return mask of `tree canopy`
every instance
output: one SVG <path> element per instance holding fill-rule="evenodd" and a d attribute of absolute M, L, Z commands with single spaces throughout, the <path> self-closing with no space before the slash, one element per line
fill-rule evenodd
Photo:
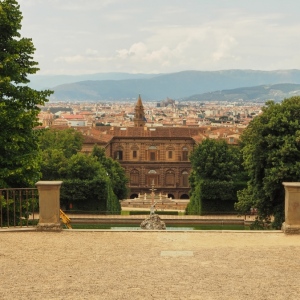
<path fill-rule="evenodd" d="M 0 2 L 0 129 L 0 187 L 21 187 L 32 186 L 40 177 L 39 169 L 38 140 L 37 135 L 33 128 L 39 125 L 37 117 L 40 110 L 38 106 L 43 105 L 48 101 L 47 98 L 52 92 L 48 90 L 42 91 L 37 91 L 27 86 L 29 82 L 28 74 L 34 74 L 38 71 L 37 62 L 33 61 L 33 56 L 35 49 L 31 39 L 27 38 L 22 38 L 19 32 L 21 28 L 22 15 L 17 1 L 11 0 L 4 0 Z"/>
<path fill-rule="evenodd" d="M 267 102 L 263 110 L 262 114 L 253 119 L 243 133 L 241 137 L 242 143 L 242 151 L 245 168 L 249 176 L 248 187 L 238 193 L 238 202 L 235 207 L 241 211 L 249 210 L 251 206 L 258 209 L 259 218 L 263 220 L 269 220 L 271 216 L 274 216 L 273 227 L 280 228 L 284 218 L 284 188 L 281 182 L 300 181 L 300 97 L 296 96 L 284 100 L 280 103 L 276 103 L 272 101 Z"/>
<path fill-rule="evenodd" d="M 192 153 L 190 158 L 193 170 L 195 171 L 196 175 L 199 179 L 224 180 L 232 180 L 238 174 L 237 172 L 240 168 L 240 162 L 239 149 L 235 146 L 231 146 L 227 144 L 225 140 L 205 139 L 202 143 L 198 145 Z"/>
<path fill-rule="evenodd" d="M 66 158 L 72 157 L 71 156 L 81 150 L 84 139 L 82 133 L 72 128 L 64 129 L 65 130 L 60 130 L 53 128 L 43 130 L 43 134 L 39 137 L 40 145 L 40 149 L 43 151 L 47 151 L 51 150 L 56 149 L 63 153 Z"/>
<path fill-rule="evenodd" d="M 70 129 L 58 130 L 51 128 L 42 131 L 40 135 L 40 146 L 42 159 L 41 164 L 42 180 L 62 180 L 63 184 L 61 190 L 61 202 L 68 210 L 72 205 L 73 209 L 105 211 L 112 213 L 119 213 L 121 209 L 119 199 L 124 199 L 127 195 L 127 179 L 124 170 L 119 163 L 105 156 L 104 149 L 95 145 L 91 154 L 89 155 L 81 153 L 83 138 L 82 134 L 78 131 L 74 129 Z"/>
<path fill-rule="evenodd" d="M 192 172 L 190 178 L 191 189 L 190 196 L 190 202 L 187 208 L 187 213 L 192 214 L 199 214 L 205 211 L 220 211 L 233 210 L 233 204 L 236 199 L 236 191 L 241 187 L 241 180 L 243 186 L 244 177 L 243 170 L 241 166 L 241 155 L 238 147 L 229 145 L 223 140 L 206 139 L 194 149 L 190 157 L 192 168 Z"/>
<path fill-rule="evenodd" d="M 99 147 L 95 145 L 92 151 L 91 155 L 97 158 L 97 159 L 104 167 L 107 172 L 107 174 L 110 178 L 113 190 L 118 199 L 125 199 L 128 195 L 128 190 L 127 186 L 128 182 L 128 178 L 126 176 L 125 171 L 119 163 L 119 162 L 113 160 L 112 158 L 106 157 L 104 149 Z"/>
<path fill-rule="evenodd" d="M 41 152 L 41 158 L 42 156 L 41 164 L 42 180 L 56 180 L 59 178 L 63 178 L 66 174 L 66 167 L 70 158 L 81 150 L 83 141 L 83 137 L 82 133 L 71 128 L 62 130 L 60 130 L 49 128 L 42 131 L 39 136 L 39 144 Z"/>

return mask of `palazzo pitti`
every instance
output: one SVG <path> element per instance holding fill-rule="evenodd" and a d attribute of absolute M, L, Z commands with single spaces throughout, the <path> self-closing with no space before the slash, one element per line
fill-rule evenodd
<path fill-rule="evenodd" d="M 170 197 L 177 199 L 188 199 L 190 187 L 188 178 L 191 172 L 191 164 L 189 160 L 189 156 L 195 145 L 208 137 L 208 127 L 190 127 L 186 126 L 178 127 L 154 127 L 146 126 L 146 121 L 143 104 L 139 95 L 135 108 L 133 122 L 135 126 L 127 127 L 104 126 L 90 127 L 80 127 L 76 128 L 83 133 L 85 138 L 82 151 L 86 153 L 90 153 L 96 144 L 104 148 L 107 156 L 117 160 L 125 170 L 127 176 L 129 180 L 130 198 L 134 198 L 141 194 L 149 193 L 153 183 L 157 193 L 161 193 Z M 237 135 L 232 131 L 223 128 L 221 135 L 224 139 L 224 130 L 228 131 L 228 142 L 233 144 L 237 139 Z M 233 143 L 233 136 L 236 138 Z"/>
<path fill-rule="evenodd" d="M 173 127 L 151 127 L 145 126 L 146 122 L 143 105 L 140 96 L 135 106 L 134 127 L 108 127 L 102 126 L 96 129 L 101 133 L 96 137 L 100 140 L 111 137 L 109 141 L 106 140 L 102 146 L 105 147 L 106 155 L 118 161 L 125 170 L 127 177 L 129 178 L 130 198 L 135 198 L 139 194 L 150 193 L 151 185 L 154 184 L 157 193 L 161 193 L 170 197 L 178 199 L 188 199 L 190 190 L 188 178 L 191 171 L 191 164 L 189 160 L 189 156 L 196 143 L 193 137 L 202 137 L 203 128 Z M 83 151 L 90 152 L 93 147 L 94 143 L 93 139 L 90 141 L 86 138 Z"/>

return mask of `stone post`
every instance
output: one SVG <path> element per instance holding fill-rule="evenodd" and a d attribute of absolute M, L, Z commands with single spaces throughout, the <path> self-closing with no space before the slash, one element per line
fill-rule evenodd
<path fill-rule="evenodd" d="M 63 181 L 40 181 L 36 183 L 39 195 L 39 222 L 37 226 L 37 231 L 61 231 L 60 212 L 60 188 Z"/>
<path fill-rule="evenodd" d="M 283 183 L 285 190 L 285 221 L 282 226 L 282 229 L 284 233 L 289 234 L 300 234 L 300 182 L 283 182 Z"/>

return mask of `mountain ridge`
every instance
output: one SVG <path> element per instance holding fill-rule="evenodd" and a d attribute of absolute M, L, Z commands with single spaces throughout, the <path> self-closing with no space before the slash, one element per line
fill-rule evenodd
<path fill-rule="evenodd" d="M 224 90 L 201 94 L 193 95 L 182 100 L 183 102 L 186 101 L 225 101 L 232 102 L 241 101 L 264 102 L 268 100 L 280 101 L 286 98 L 293 96 L 300 96 L 300 84 L 283 83 L 279 84 L 269 85 L 264 85 L 249 87 L 245 87 L 234 89 Z"/>
<path fill-rule="evenodd" d="M 86 101 L 125 100 L 136 99 L 138 94 L 141 94 L 143 100 L 152 101 L 150 100 L 159 101 L 168 97 L 177 100 L 183 100 L 193 95 L 197 95 L 205 93 L 211 93 L 217 91 L 235 89 L 245 87 L 280 84 L 284 83 L 289 84 L 300 84 L 300 70 L 295 69 L 287 70 L 264 71 L 256 70 L 245 70 L 231 69 L 233 70 L 203 71 L 191 70 L 165 74 L 141 74 L 119 73 L 102 73 L 94 74 L 94 77 L 87 75 L 81 75 L 85 77 L 73 77 L 76 78 L 88 78 L 88 80 L 83 80 L 76 82 L 70 82 L 52 87 L 54 94 L 51 99 L 57 101 Z M 92 80 L 101 77 L 101 80 Z"/>

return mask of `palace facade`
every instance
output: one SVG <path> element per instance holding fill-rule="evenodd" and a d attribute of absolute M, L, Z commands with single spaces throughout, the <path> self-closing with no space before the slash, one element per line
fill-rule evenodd
<path fill-rule="evenodd" d="M 141 97 L 139 97 L 135 107 L 134 123 L 134 127 L 117 127 L 101 126 L 93 129 L 93 133 L 84 132 L 85 138 L 83 152 L 90 152 L 95 143 L 104 147 L 107 155 L 118 161 L 125 170 L 127 177 L 129 178 L 130 198 L 134 198 L 141 194 L 150 193 L 151 185 L 154 184 L 157 193 L 161 193 L 170 197 L 178 199 L 189 199 L 189 192 L 190 188 L 188 178 L 191 171 L 191 164 L 189 160 L 189 156 L 197 141 L 201 140 L 205 138 L 203 134 L 204 128 L 197 127 L 193 128 L 183 127 L 151 127 L 145 126 L 146 120 Z"/>

